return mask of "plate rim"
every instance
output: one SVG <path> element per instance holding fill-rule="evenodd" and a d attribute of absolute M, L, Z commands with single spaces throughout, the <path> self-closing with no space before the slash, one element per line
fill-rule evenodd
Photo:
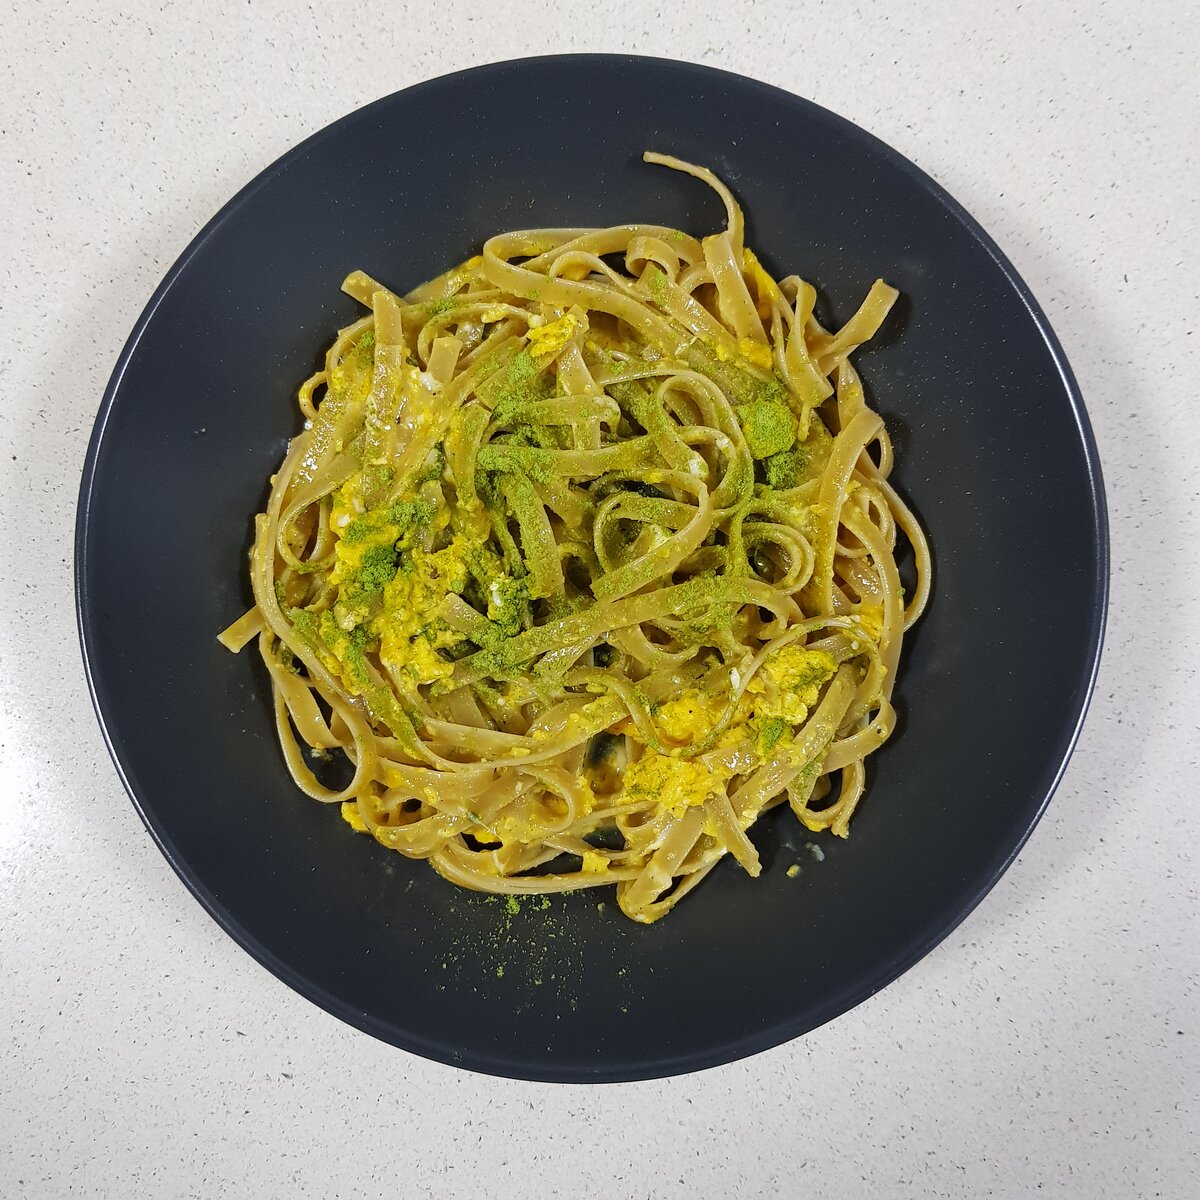
<path fill-rule="evenodd" d="M 797 1039 L 847 1012 L 893 982 L 938 946 L 970 915 L 1010 867 L 1041 820 L 1064 775 L 1076 747 L 1095 692 L 1109 610 L 1111 551 L 1108 511 L 1099 452 L 1079 384 L 1047 316 L 1007 256 L 985 229 L 939 182 L 892 146 L 852 121 L 795 92 L 738 73 L 695 62 L 632 54 L 569 53 L 530 56 L 487 63 L 427 78 L 352 109 L 284 151 L 233 194 L 197 232 L 168 269 L 138 317 L 119 354 L 100 402 L 86 449 L 76 507 L 73 572 L 77 632 L 88 691 L 107 751 L 132 805 L 164 858 L 200 905 L 233 941 L 289 988 L 339 1020 L 383 1042 L 435 1062 L 493 1076 L 538 1082 L 613 1083 L 665 1078 L 726 1065 Z M 98 467 L 107 427 L 127 369 L 161 304 L 199 252 L 231 216 L 294 161 L 347 127 L 402 97 L 469 77 L 501 76 L 536 65 L 582 61 L 616 70 L 632 67 L 706 77 L 710 81 L 762 93 L 832 123 L 839 133 L 908 176 L 923 192 L 935 199 L 987 254 L 1024 307 L 1055 366 L 1083 450 L 1096 551 L 1095 571 L 1091 581 L 1086 673 L 1075 681 L 1076 708 L 1050 761 L 1058 763 L 1037 808 L 997 867 L 979 878 L 965 901 L 948 910 L 909 945 L 830 995 L 805 1018 L 776 1021 L 719 1046 L 670 1055 L 627 1069 L 522 1064 L 519 1056 L 456 1049 L 356 1009 L 297 970 L 256 939 L 189 868 L 149 802 L 139 795 L 121 758 L 126 739 L 109 728 L 103 705 L 106 689 L 92 662 L 97 618 L 89 600 L 89 527 Z"/>

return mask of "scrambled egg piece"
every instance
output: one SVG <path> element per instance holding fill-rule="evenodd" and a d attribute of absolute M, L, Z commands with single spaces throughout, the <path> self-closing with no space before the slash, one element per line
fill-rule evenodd
<path fill-rule="evenodd" d="M 607 870 L 609 866 L 609 861 L 606 855 L 597 851 L 585 851 L 582 857 L 581 870 L 586 873 L 601 873 Z"/>
<path fill-rule="evenodd" d="M 718 342 L 713 346 L 717 359 L 722 362 L 733 361 L 739 357 L 762 369 L 768 369 L 772 366 L 773 360 L 771 348 L 767 345 L 750 338 L 742 338 L 736 344 L 736 350 L 732 350 L 725 342 Z"/>
<path fill-rule="evenodd" d="M 697 741 L 703 738 L 716 723 L 724 707 L 723 701 L 716 697 L 710 696 L 696 689 L 686 689 L 676 698 L 664 703 L 656 716 L 656 722 L 660 730 L 671 740 L 682 744 Z"/>
<path fill-rule="evenodd" d="M 417 684 L 431 683 L 451 675 L 454 665 L 437 653 L 438 649 L 454 644 L 460 639 L 451 630 L 432 630 L 440 606 L 448 593 L 461 591 L 467 580 L 467 542 L 459 534 L 445 549 L 431 553 L 415 548 L 401 560 L 399 568 L 383 590 L 383 608 L 371 623 L 372 632 L 380 638 L 380 659 L 389 669 L 408 671 Z"/>
<path fill-rule="evenodd" d="M 639 760 L 625 769 L 623 798 L 628 801 L 651 799 L 675 817 L 682 817 L 688 808 L 699 806 L 722 789 L 729 776 L 728 772 L 716 769 L 694 760 L 672 757 L 648 749 Z"/>
<path fill-rule="evenodd" d="M 433 517 L 429 504 L 419 500 L 409 500 L 364 510 L 361 478 L 357 475 L 334 492 L 330 523 L 337 536 L 329 581 L 338 587 L 334 606 L 321 613 L 293 614 L 293 620 L 309 637 L 327 668 L 339 675 L 353 694 L 362 694 L 370 681 L 363 655 L 377 641 L 381 663 L 393 671 L 406 671 L 417 684 L 432 683 L 449 675 L 454 667 L 437 651 L 458 641 L 454 633 L 437 622 L 437 613 L 446 596 L 465 587 L 470 546 L 460 534 L 444 549 L 430 553 L 417 544 L 413 534 Z"/>
<path fill-rule="evenodd" d="M 368 833 L 369 829 L 359 813 L 357 803 L 353 801 L 348 801 L 341 804 L 340 809 L 341 817 L 355 832 Z"/>
<path fill-rule="evenodd" d="M 821 689 L 838 669 L 836 659 L 827 652 L 792 644 L 770 656 L 750 682 L 731 722 L 716 740 L 714 750 L 728 750 L 739 746 L 749 757 L 744 760 L 751 765 L 771 757 L 780 743 L 791 738 L 795 727 L 803 723 L 819 699 Z M 720 765 L 647 749 L 639 760 L 624 769 L 622 798 L 627 802 L 652 799 L 660 809 L 677 818 L 721 792 L 735 771 L 747 769 L 730 764 L 742 754 L 724 756 L 728 761 Z M 704 739 L 718 722 L 726 706 L 724 690 L 711 693 L 699 688 L 688 688 L 663 704 L 654 718 L 663 737 L 682 746 L 692 746 Z"/>
<path fill-rule="evenodd" d="M 821 689 L 837 670 L 837 662 L 828 652 L 790 645 L 770 656 L 750 682 L 732 720 L 715 741 L 714 750 L 726 750 L 742 745 L 756 758 L 765 760 L 805 720 L 818 701 Z M 673 815 L 679 817 L 689 808 L 702 804 L 724 787 L 733 770 L 650 750 L 624 772 L 624 795 L 630 799 L 652 798 Z M 660 706 L 654 720 L 664 738 L 681 746 L 693 746 L 708 736 L 725 711 L 726 697 L 723 691 L 712 693 L 699 688 L 687 688 Z"/>
<path fill-rule="evenodd" d="M 874 642 L 878 643 L 882 635 L 884 615 L 883 605 L 877 604 L 862 604 L 853 610 L 852 615 L 856 617 L 862 625 L 867 634 Z"/>
<path fill-rule="evenodd" d="M 760 671 L 747 685 L 747 695 L 751 697 L 755 714 L 760 719 L 780 718 L 790 725 L 799 725 L 807 719 L 810 709 L 817 704 L 821 688 L 837 670 L 836 658 L 824 650 L 810 650 L 792 643 L 767 658 Z"/>
<path fill-rule="evenodd" d="M 392 519 L 391 509 L 382 508 L 360 515 L 344 494 L 345 488 L 334 494 L 334 504 L 331 515 L 331 525 L 339 535 L 335 547 L 335 560 L 329 582 L 339 585 L 350 581 L 365 568 L 380 549 L 392 552 L 403 531 L 400 525 Z"/>
<path fill-rule="evenodd" d="M 545 324 L 530 327 L 528 331 L 529 353 L 534 360 L 545 359 L 557 354 L 578 334 L 588 331 L 589 325 L 586 315 L 580 311 L 573 309 L 561 317 Z"/>
<path fill-rule="evenodd" d="M 689 688 L 683 690 L 677 697 L 664 703 L 655 716 L 656 725 L 668 739 L 681 745 L 692 745 L 704 739 L 716 725 L 725 711 L 727 700 L 723 694 L 712 695 L 699 689 Z M 715 749 L 724 749 L 733 746 L 743 739 L 749 714 L 744 705 L 739 707 L 730 723 L 715 742 Z"/>

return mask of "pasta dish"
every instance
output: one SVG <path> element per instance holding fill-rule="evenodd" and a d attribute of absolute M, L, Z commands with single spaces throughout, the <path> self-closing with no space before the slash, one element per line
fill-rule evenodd
<path fill-rule="evenodd" d="M 297 396 L 304 422 L 272 480 L 249 560 L 254 606 L 220 635 L 233 652 L 255 640 L 272 682 L 278 739 L 296 785 L 315 800 L 339 804 L 347 824 L 465 887 L 494 893 L 543 893 L 614 884 L 621 911 L 643 924 L 663 916 L 727 854 L 753 876 L 761 865 L 749 832 L 762 812 L 785 802 L 807 829 L 845 836 L 866 784 L 865 761 L 894 731 L 893 689 L 904 633 L 927 603 L 931 564 L 922 530 L 888 481 L 894 453 L 881 416 L 868 405 L 850 354 L 878 331 L 898 293 L 877 280 L 850 321 L 831 331 L 814 317 L 815 289 L 795 274 L 775 280 L 744 241 L 743 215 L 729 190 L 706 169 L 650 152 L 645 160 L 691 174 L 717 191 L 727 211 L 726 229 L 702 238 L 659 225 L 533 230 L 492 236 L 478 255 L 404 296 L 357 271 L 342 285 L 368 312 L 341 332 Z M 914 585 L 903 588 L 896 557 L 911 550 Z"/>

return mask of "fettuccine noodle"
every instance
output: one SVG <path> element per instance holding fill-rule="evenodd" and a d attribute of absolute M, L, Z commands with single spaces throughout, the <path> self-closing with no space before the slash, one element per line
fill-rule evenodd
<path fill-rule="evenodd" d="M 521 231 L 490 238 L 481 254 L 403 297 L 357 271 L 342 286 L 370 312 L 338 334 L 321 370 L 299 388 L 305 430 L 292 440 L 256 524 L 249 572 L 255 605 L 220 636 L 234 652 L 255 639 L 272 681 L 278 738 L 297 786 L 386 847 L 429 862 L 451 882 L 491 893 L 542 893 L 614 884 L 621 910 L 641 923 L 662 917 L 728 853 L 753 876 L 761 864 L 748 832 L 765 809 L 786 801 L 804 826 L 844 836 L 865 788 L 864 762 L 896 725 L 891 698 L 903 636 L 927 603 L 931 563 L 922 530 L 888 482 L 893 450 L 880 416 L 869 407 L 849 355 L 879 329 L 898 293 L 877 280 L 854 316 L 834 333 L 814 318 L 815 289 L 795 275 L 775 281 L 743 241 L 742 213 L 728 189 L 706 169 L 650 153 L 645 160 L 688 172 L 716 190 L 727 208 L 727 228 L 702 239 L 657 225 Z M 903 541 L 913 550 L 916 586 L 906 597 L 895 562 Z M 334 757 L 346 765 L 344 787 L 322 782 Z"/>

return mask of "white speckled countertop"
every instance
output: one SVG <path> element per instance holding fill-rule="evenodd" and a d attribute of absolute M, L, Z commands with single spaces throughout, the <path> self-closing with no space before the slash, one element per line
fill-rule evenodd
<path fill-rule="evenodd" d="M 1196 850 L 1200 840 L 1200 565 L 1198 269 L 1200 197 L 1200 24 L 1186 3 L 856 4 L 732 0 L 542 7 L 510 3 L 308 5 L 262 2 L 218 5 L 15 0 L 0 15 L 0 480 L 5 551 L 0 590 L 0 1194 L 4 1197 L 430 1196 L 1189 1197 L 1200 1195 L 1200 1020 Z M 1098 690 L 1079 748 L 1048 814 L 1015 865 L 970 919 L 917 967 L 867 1003 L 804 1039 L 732 1066 L 666 1082 L 587 1088 L 510 1083 L 432 1065 L 353 1031 L 291 992 L 228 939 L 189 895 L 145 833 L 108 760 L 85 690 L 74 625 L 71 566 L 75 498 L 87 434 L 118 349 L 158 280 L 203 222 L 245 181 L 302 137 L 374 97 L 474 62 L 573 49 L 670 54 L 741 71 L 809 96 L 881 136 L 940 180 L 995 236 L 1046 308 L 1079 377 L 1100 444 L 1113 526 L 1113 606 Z"/>

